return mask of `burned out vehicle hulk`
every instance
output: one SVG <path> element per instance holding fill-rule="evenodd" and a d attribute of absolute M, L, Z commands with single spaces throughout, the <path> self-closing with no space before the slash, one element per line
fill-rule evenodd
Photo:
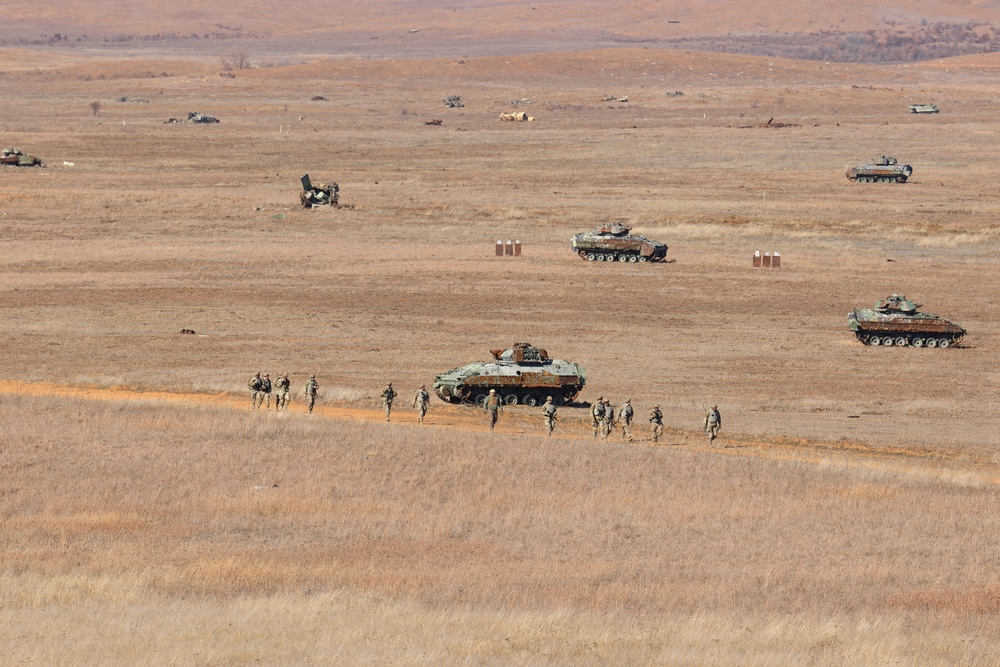
<path fill-rule="evenodd" d="M 303 207 L 308 209 L 315 206 L 330 205 L 335 207 L 339 207 L 339 186 L 336 182 L 326 183 L 313 183 L 310 178 L 308 172 L 300 178 L 303 191 L 300 195 L 300 202 Z"/>
<path fill-rule="evenodd" d="M 601 224 L 591 231 L 581 233 L 572 237 L 571 242 L 572 248 L 580 257 L 589 261 L 624 262 L 636 262 L 661 261 L 665 258 L 668 248 L 665 244 L 648 239 L 644 236 L 630 234 L 630 228 L 619 222 Z"/>
<path fill-rule="evenodd" d="M 859 340 L 869 346 L 946 348 L 960 343 L 967 332 L 964 328 L 934 314 L 917 310 L 922 306 L 908 299 L 904 296 L 894 294 L 875 303 L 872 309 L 853 309 L 848 315 L 848 324 Z"/>
<path fill-rule="evenodd" d="M 8 147 L 0 150 L 0 164 L 9 166 L 28 167 L 36 166 L 43 167 L 47 166 L 41 158 L 25 153 L 18 148 L 14 147 Z"/>
<path fill-rule="evenodd" d="M 899 165 L 896 158 L 883 155 L 871 163 L 848 169 L 846 175 L 849 180 L 860 182 L 894 182 L 901 183 L 906 182 L 912 174 L 913 170 L 910 165 Z"/>
<path fill-rule="evenodd" d="M 557 405 L 567 404 L 574 400 L 586 383 L 585 369 L 574 363 L 550 358 L 546 350 L 538 348 L 521 341 L 509 348 L 491 350 L 493 361 L 471 363 L 438 375 L 434 381 L 434 391 L 445 402 L 482 405 L 492 388 L 507 405 L 523 404 L 531 406 L 541 405 L 551 395 Z"/>

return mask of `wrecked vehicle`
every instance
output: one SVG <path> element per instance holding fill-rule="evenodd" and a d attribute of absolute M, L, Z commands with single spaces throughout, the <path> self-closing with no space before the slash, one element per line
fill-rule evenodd
<path fill-rule="evenodd" d="M 339 206 L 339 185 L 334 182 L 329 183 L 321 182 L 313 183 L 310 178 L 308 172 L 300 178 L 303 191 L 300 195 L 300 203 L 305 208 L 310 208 L 324 205 Z"/>
<path fill-rule="evenodd" d="M 621 222 L 601 224 L 593 230 L 575 235 L 571 239 L 572 248 L 580 257 L 589 261 L 630 262 L 662 261 L 666 255 L 669 246 L 640 235 L 630 234 L 630 229 Z"/>
<path fill-rule="evenodd" d="M 46 167 L 46 163 L 40 158 L 26 153 L 15 147 L 8 147 L 0 150 L 0 164 L 19 167 L 31 167 L 33 166 Z"/>
<path fill-rule="evenodd" d="M 585 369 L 574 363 L 550 358 L 546 350 L 535 347 L 525 342 L 517 342 L 511 348 L 490 350 L 494 361 L 486 362 L 474 362 L 437 375 L 434 381 L 434 389 L 439 398 L 449 403 L 471 403 L 480 406 L 484 403 L 491 389 L 495 390 L 506 405 L 524 404 L 530 406 L 542 405 L 550 395 L 558 406 L 573 402 L 586 383 Z"/>
<path fill-rule="evenodd" d="M 216 117 L 211 115 L 198 112 L 189 112 L 187 115 L 186 120 L 183 121 L 177 118 L 170 118 L 163 123 L 168 124 L 172 124 L 184 122 L 198 124 L 205 124 L 218 123 L 221 121 Z"/>
<path fill-rule="evenodd" d="M 916 114 L 928 114 L 939 113 L 939 108 L 933 104 L 911 104 L 909 107 L 910 112 Z"/>
<path fill-rule="evenodd" d="M 932 313 L 918 311 L 922 304 L 917 304 L 903 296 L 894 294 L 875 303 L 872 309 L 853 309 L 848 315 L 848 324 L 858 339 L 866 345 L 892 347 L 911 347 L 945 348 L 959 344 L 967 333 L 965 329 Z"/>
<path fill-rule="evenodd" d="M 846 175 L 849 180 L 861 182 L 893 182 L 904 183 L 912 174 L 913 170 L 910 165 L 899 165 L 896 158 L 883 155 L 871 163 L 848 169 Z"/>

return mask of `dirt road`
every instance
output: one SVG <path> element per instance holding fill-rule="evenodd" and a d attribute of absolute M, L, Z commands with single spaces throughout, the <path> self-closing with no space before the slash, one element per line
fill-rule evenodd
<path fill-rule="evenodd" d="M 1000 484 L 1000 472 L 992 461 L 962 452 L 923 451 L 898 447 L 874 447 L 858 442 L 822 442 L 803 439 L 779 438 L 768 440 L 724 433 L 712 448 L 700 432 L 673 428 L 667 430 L 662 443 L 654 444 L 646 435 L 646 423 L 637 420 L 634 430 L 637 439 L 630 446 L 708 452 L 722 456 L 750 457 L 896 474 L 915 479 L 933 479 L 963 486 L 979 487 Z M 164 403 L 181 406 L 192 405 L 246 411 L 250 418 L 282 418 L 286 413 L 264 410 L 251 413 L 248 397 L 227 393 L 211 394 L 112 387 L 77 386 L 45 382 L 8 381 L 0 389 L 0 393 L 27 396 L 74 398 L 94 401 Z M 422 429 L 486 432 L 489 428 L 480 410 L 433 402 L 424 425 L 419 425 L 415 412 L 403 401 L 396 404 L 391 423 Z M 384 422 L 382 406 L 342 402 L 335 405 L 317 403 L 313 414 L 320 418 L 370 423 Z M 519 406 L 507 408 L 497 428 L 496 435 L 543 435 L 542 418 L 538 410 Z M 553 437 L 560 440 L 592 441 L 589 420 L 581 409 L 563 408 L 558 429 Z M 296 416 L 308 414 L 303 403 L 293 401 L 288 411 Z M 619 431 L 608 440 L 598 442 L 612 446 L 623 445 Z"/>

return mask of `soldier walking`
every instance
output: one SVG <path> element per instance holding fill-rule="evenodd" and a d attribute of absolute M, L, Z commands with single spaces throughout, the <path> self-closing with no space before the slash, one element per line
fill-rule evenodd
<path fill-rule="evenodd" d="M 317 396 L 319 386 L 315 378 L 315 375 L 311 375 L 305 387 L 305 394 L 307 398 L 308 411 L 311 413 L 313 409 Z"/>
<path fill-rule="evenodd" d="M 290 393 L 290 381 L 287 374 L 279 374 L 279 375 L 275 383 L 276 393 L 275 400 L 276 410 L 287 410 Z"/>
<path fill-rule="evenodd" d="M 616 422 L 614 409 L 609 399 L 604 400 L 605 414 L 605 419 L 603 427 L 603 438 L 607 439 L 613 430 Z"/>
<path fill-rule="evenodd" d="M 256 409 L 259 407 L 259 403 L 262 398 L 261 391 L 263 382 L 259 371 L 248 381 L 248 386 L 251 390 L 252 409 Z"/>
<path fill-rule="evenodd" d="M 630 403 L 630 399 L 627 399 L 619 412 L 619 418 L 623 428 L 622 435 L 623 439 L 632 442 L 633 438 L 631 430 L 631 426 L 634 414 L 633 408 Z"/>
<path fill-rule="evenodd" d="M 543 406 L 542 410 L 545 421 L 548 436 L 552 435 L 557 418 L 556 414 L 557 408 L 553 401 L 553 397 L 548 395 L 546 402 Z"/>
<path fill-rule="evenodd" d="M 710 444 L 715 440 L 722 426 L 722 418 L 717 405 L 712 405 L 705 415 L 703 425 L 705 431 L 709 437 Z"/>
<path fill-rule="evenodd" d="M 651 425 L 651 433 L 653 442 L 657 443 L 664 430 L 663 420 L 663 416 L 659 405 L 655 405 L 649 415 L 649 421 Z"/>
<path fill-rule="evenodd" d="M 499 415 L 503 410 L 503 403 L 501 398 L 496 393 L 495 389 L 490 389 L 489 395 L 484 402 L 484 410 L 488 415 L 490 431 L 493 431 L 498 419 Z"/>
<path fill-rule="evenodd" d="M 381 393 L 381 397 L 383 404 L 385 413 L 386 421 L 390 421 L 390 415 L 393 401 L 396 396 L 396 393 L 392 386 L 392 382 L 389 382 L 386 387 Z"/>
<path fill-rule="evenodd" d="M 262 396 L 261 403 L 263 403 L 264 399 L 263 397 L 266 397 L 266 410 L 270 409 L 271 402 L 272 384 L 268 374 L 265 374 L 262 381 L 261 392 Z"/>
<path fill-rule="evenodd" d="M 422 385 L 416 393 L 414 400 L 413 405 L 418 411 L 418 423 L 423 424 L 425 415 L 426 415 L 430 398 L 429 392 L 426 389 L 426 385 Z"/>
<path fill-rule="evenodd" d="M 596 439 L 600 430 L 603 430 L 605 415 L 605 408 L 603 398 L 601 395 L 592 406 L 591 410 L 593 433 L 593 438 Z"/>

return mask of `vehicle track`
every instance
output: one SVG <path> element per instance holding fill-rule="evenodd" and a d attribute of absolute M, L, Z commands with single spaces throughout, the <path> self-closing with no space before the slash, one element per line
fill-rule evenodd
<path fill-rule="evenodd" d="M 721 435 L 716 446 L 710 446 L 700 431 L 669 428 L 660 444 L 643 438 L 645 423 L 637 422 L 634 432 L 640 437 L 630 445 L 670 450 L 680 448 L 723 456 L 749 457 L 863 471 L 882 474 L 889 472 L 914 480 L 937 481 L 968 487 L 1000 485 L 1000 468 L 992 461 L 960 452 L 941 450 L 914 450 L 899 446 L 876 447 L 857 442 L 823 442 L 800 439 L 778 438 L 767 440 L 736 434 Z M 279 413 L 265 410 L 251 413 L 248 396 L 140 389 L 125 387 L 100 387 L 11 380 L 0 386 L 0 393 L 11 395 L 72 398 L 97 401 L 160 402 L 181 405 L 198 405 L 244 411 L 259 418 L 277 417 Z M 480 410 L 435 402 L 421 427 L 415 412 L 403 407 L 393 411 L 392 423 L 419 428 L 486 432 L 489 428 Z M 346 403 L 335 405 L 318 403 L 312 413 L 318 417 L 366 423 L 385 423 L 382 406 Z M 542 418 L 538 409 L 517 407 L 507 409 L 497 428 L 497 434 L 543 435 Z M 588 417 L 566 415 L 554 437 L 558 440 L 590 441 L 611 445 L 623 444 L 618 434 L 607 440 L 593 441 Z M 308 415 L 305 405 L 300 400 L 291 402 L 289 414 Z"/>

